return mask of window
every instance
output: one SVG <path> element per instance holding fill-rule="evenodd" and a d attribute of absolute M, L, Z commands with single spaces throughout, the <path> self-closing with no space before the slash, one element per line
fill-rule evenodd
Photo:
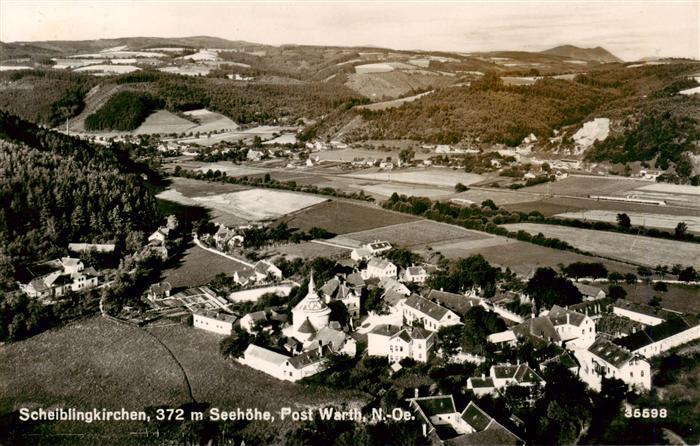
<path fill-rule="evenodd" d="M 639 376 L 644 377 L 644 372 L 642 369 L 641 374 L 641 375 Z"/>

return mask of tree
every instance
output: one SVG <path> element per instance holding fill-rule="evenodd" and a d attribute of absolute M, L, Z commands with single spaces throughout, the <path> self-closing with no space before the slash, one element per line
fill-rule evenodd
<path fill-rule="evenodd" d="M 664 282 L 656 282 L 655 284 L 654 282 L 653 289 L 656 291 L 664 292 L 668 291 L 668 287 L 666 283 Z"/>
<path fill-rule="evenodd" d="M 686 267 L 686 268 L 679 272 L 678 276 L 678 280 L 686 282 L 696 281 L 700 278 L 698 272 L 691 266 Z"/>
<path fill-rule="evenodd" d="M 631 220 L 629 216 L 625 213 L 618 213 L 617 216 L 617 222 L 620 227 L 625 229 L 629 229 L 631 226 Z"/>
<path fill-rule="evenodd" d="M 688 230 L 688 227 L 686 223 L 681 221 L 676 226 L 674 230 L 675 236 L 677 239 L 681 240 L 685 238 Z"/>
<path fill-rule="evenodd" d="M 408 149 L 404 149 L 399 152 L 399 158 L 402 163 L 410 163 L 413 159 L 415 155 L 415 152 L 411 149 L 406 148 Z"/>
<path fill-rule="evenodd" d="M 560 276 L 551 268 L 538 268 L 533 276 L 528 282 L 526 289 L 527 293 L 534 299 L 535 303 L 538 308 L 550 308 L 555 304 L 560 306 L 573 305 L 582 301 L 582 295 L 572 282 L 565 278 Z"/>
<path fill-rule="evenodd" d="M 597 263 L 575 262 L 563 268 L 563 272 L 570 277 L 581 278 L 585 277 L 594 278 L 603 278 L 608 276 L 607 268 L 601 263 Z"/>
<path fill-rule="evenodd" d="M 482 201 L 481 206 L 487 208 L 489 208 L 493 210 L 497 210 L 499 208 L 498 207 L 493 200 L 489 199 Z"/>
<path fill-rule="evenodd" d="M 469 189 L 468 187 L 461 183 L 457 183 L 454 188 L 455 192 L 459 192 L 457 193 L 468 191 Z"/>
<path fill-rule="evenodd" d="M 608 297 L 612 299 L 624 299 L 627 295 L 627 293 L 623 287 L 619 285 L 610 285 L 608 289 Z"/>
<path fill-rule="evenodd" d="M 230 356 L 236 358 L 241 357 L 253 340 L 253 336 L 248 333 L 239 327 L 236 327 L 233 334 L 223 339 L 219 345 L 221 354 L 225 356 Z"/>

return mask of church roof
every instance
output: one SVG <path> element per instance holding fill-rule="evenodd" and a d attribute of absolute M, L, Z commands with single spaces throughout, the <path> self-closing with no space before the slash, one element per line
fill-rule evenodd
<path fill-rule="evenodd" d="M 308 294 L 294 307 L 294 311 L 299 311 L 307 314 L 320 313 L 330 313 L 330 309 L 328 307 L 319 296 L 316 289 L 312 272 L 308 287 Z"/>
<path fill-rule="evenodd" d="M 313 326 L 310 322 L 308 318 L 306 318 L 302 324 L 300 326 L 298 330 L 299 333 L 304 333 L 311 334 L 315 333 L 315 330 Z"/>

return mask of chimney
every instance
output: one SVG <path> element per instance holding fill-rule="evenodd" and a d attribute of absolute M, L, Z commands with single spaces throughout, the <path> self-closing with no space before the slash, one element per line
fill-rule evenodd
<path fill-rule="evenodd" d="M 422 423 L 422 428 L 423 436 L 426 437 L 427 437 L 427 427 L 425 423 Z"/>
<path fill-rule="evenodd" d="M 419 390 L 416 386 L 416 388 L 414 388 L 414 398 L 418 398 L 419 396 Z"/>
<path fill-rule="evenodd" d="M 567 315 L 566 322 L 567 320 L 567 325 L 571 324 L 570 323 L 570 314 L 567 310 L 566 317 Z"/>

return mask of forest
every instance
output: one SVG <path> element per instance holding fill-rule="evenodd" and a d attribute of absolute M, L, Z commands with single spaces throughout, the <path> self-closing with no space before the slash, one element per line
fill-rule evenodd
<path fill-rule="evenodd" d="M 17 265 L 51 258 L 64 253 L 68 242 L 114 243 L 123 248 L 127 242 L 132 245 L 140 244 L 146 231 L 153 228 L 157 220 L 157 211 L 155 199 L 124 153 L 117 146 L 106 148 L 32 124 L 6 112 L 0 111 L 0 171 L 4 173 L 0 178 L 0 256 L 5 260 L 4 265 Z M 2 272 L 8 275 L 10 267 L 4 267 Z"/>
<path fill-rule="evenodd" d="M 109 130 L 128 131 L 136 129 L 151 113 L 163 106 L 162 100 L 150 94 L 130 91 L 123 91 L 112 96 L 99 110 L 85 118 L 85 126 L 88 131 L 103 130 Z"/>

